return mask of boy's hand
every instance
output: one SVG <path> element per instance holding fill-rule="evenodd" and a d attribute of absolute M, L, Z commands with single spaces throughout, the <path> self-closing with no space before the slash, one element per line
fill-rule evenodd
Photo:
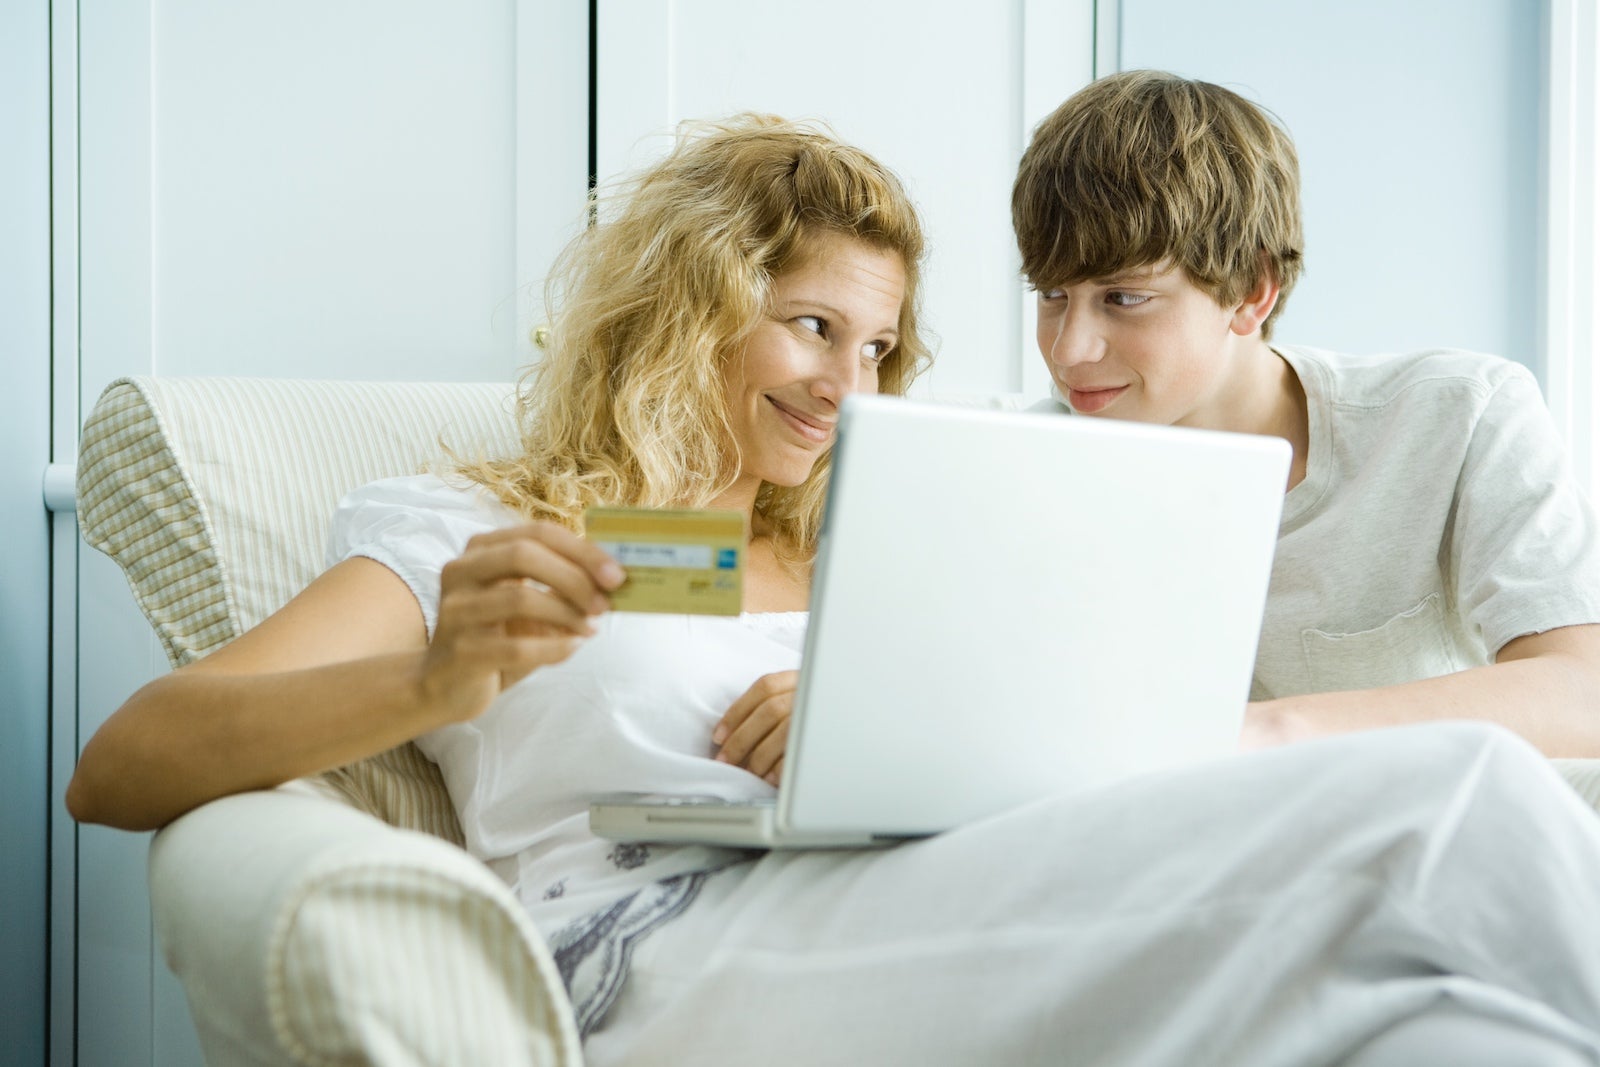
<path fill-rule="evenodd" d="M 798 671 L 785 671 L 762 676 L 732 705 L 712 733 L 712 742 L 720 747 L 713 758 L 744 768 L 775 786 L 781 779 L 789 722 L 798 680 Z"/>
<path fill-rule="evenodd" d="M 1250 751 L 1281 746 L 1317 736 L 1305 718 L 1296 712 L 1291 701 L 1278 700 L 1252 702 L 1248 704 L 1238 743 L 1239 751 Z"/>

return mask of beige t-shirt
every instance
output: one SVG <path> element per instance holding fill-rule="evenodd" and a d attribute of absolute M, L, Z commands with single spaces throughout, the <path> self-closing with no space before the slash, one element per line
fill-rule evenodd
<path fill-rule="evenodd" d="M 1306 478 L 1286 496 L 1251 694 L 1252 699 L 1373 687 L 1435 676 L 1490 662 L 1502 646 L 1517 636 L 1600 620 L 1600 529 L 1593 509 L 1571 475 L 1565 450 L 1532 375 L 1521 365 L 1492 356 L 1446 349 L 1396 355 L 1350 356 L 1303 346 L 1273 346 L 1295 370 L 1306 392 L 1310 425 Z"/>

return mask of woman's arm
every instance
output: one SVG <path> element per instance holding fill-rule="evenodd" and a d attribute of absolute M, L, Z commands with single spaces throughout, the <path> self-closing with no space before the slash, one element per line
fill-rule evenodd
<path fill-rule="evenodd" d="M 67 807 L 76 819 L 134 830 L 157 828 L 214 797 L 274 785 L 375 754 L 440 726 L 476 716 L 504 688 L 537 667 L 564 660 L 592 630 L 587 618 L 606 608 L 604 592 L 620 583 L 621 573 L 605 554 L 559 526 L 536 524 L 474 537 L 461 557 L 443 568 L 438 626 L 430 645 L 418 603 L 405 583 L 384 565 L 359 557 L 337 564 L 271 618 L 223 648 L 138 690 L 89 740 L 67 792 Z"/>
<path fill-rule="evenodd" d="M 1373 689 L 1312 694 L 1250 704 L 1241 741 L 1242 747 L 1257 748 L 1336 733 L 1438 719 L 1471 719 L 1495 722 L 1512 729 L 1551 757 L 1600 757 L 1600 625 L 1579 625 L 1516 638 L 1500 649 L 1494 664 L 1429 679 Z"/>

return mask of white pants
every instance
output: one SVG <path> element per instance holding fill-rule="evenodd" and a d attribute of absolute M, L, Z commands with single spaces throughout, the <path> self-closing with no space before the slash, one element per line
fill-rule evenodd
<path fill-rule="evenodd" d="M 1600 1064 L 1600 823 L 1530 746 L 1497 727 L 1437 723 L 1317 741 L 1039 804 L 924 841 L 880 852 L 777 853 L 711 877 L 697 902 L 638 946 L 631 975 L 610 1015 L 585 1046 L 590 1065 L 1045 1064 L 1198 1065 Z"/>

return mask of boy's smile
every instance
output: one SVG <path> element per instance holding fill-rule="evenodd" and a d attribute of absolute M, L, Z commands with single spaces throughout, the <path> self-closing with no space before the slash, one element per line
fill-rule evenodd
<path fill-rule="evenodd" d="M 1082 414 L 1093 414 L 1103 410 L 1128 390 L 1127 385 L 1108 388 L 1080 388 L 1064 387 L 1062 391 L 1070 406 L 1076 412 Z"/>

